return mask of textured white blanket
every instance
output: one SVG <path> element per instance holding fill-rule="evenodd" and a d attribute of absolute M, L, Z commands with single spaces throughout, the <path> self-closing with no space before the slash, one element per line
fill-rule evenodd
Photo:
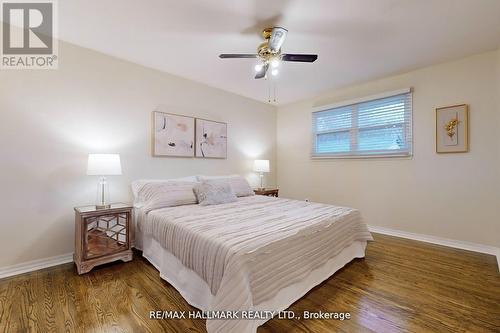
<path fill-rule="evenodd" d="M 321 266 L 355 241 L 373 240 L 371 235 L 357 210 L 329 205 L 261 196 L 239 198 L 237 202 L 211 206 L 187 205 L 155 210 L 145 214 L 139 225 L 143 233 L 151 235 L 186 266 L 195 272 L 207 283 L 215 297 L 215 302 L 210 310 L 251 310 L 253 306 L 272 298 L 279 290 L 304 278 L 313 270 Z M 207 328 L 212 332 L 237 330 L 244 329 L 245 323 L 234 321 L 207 321 Z"/>

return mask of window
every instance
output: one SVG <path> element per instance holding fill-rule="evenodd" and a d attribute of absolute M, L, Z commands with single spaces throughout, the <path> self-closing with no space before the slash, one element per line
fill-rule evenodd
<path fill-rule="evenodd" d="M 365 157 L 408 156 L 412 155 L 412 94 L 409 88 L 405 90 L 332 106 L 322 107 L 317 111 L 313 112 L 313 144 L 312 157 Z"/>

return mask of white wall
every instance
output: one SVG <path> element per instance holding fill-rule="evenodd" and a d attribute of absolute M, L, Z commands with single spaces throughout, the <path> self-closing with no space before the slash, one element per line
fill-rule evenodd
<path fill-rule="evenodd" d="M 497 128 L 500 128 L 500 45 L 497 51 L 497 118 L 498 120 L 497 124 Z M 497 246 L 499 247 L 499 251 L 497 255 L 498 265 L 499 263 L 499 270 L 500 268 L 500 230 L 497 232 L 498 238 Z M 500 140 L 496 142 L 498 142 L 498 163 L 499 167 L 497 172 L 500 174 Z M 498 228 L 500 228 L 500 217 L 498 217 L 497 220 L 498 226 L 499 224 Z M 498 188 L 500 189 L 500 175 L 498 178 Z M 500 197 L 498 201 L 497 200 L 497 205 L 499 205 L 500 207 Z M 500 194 L 500 190 L 498 191 Z"/>
<path fill-rule="evenodd" d="M 368 224 L 378 226 L 495 246 L 500 245 L 500 177 L 500 131 L 498 125 L 500 103 L 497 96 L 500 91 L 496 68 L 500 63 L 500 51 L 473 56 L 459 61 L 442 64 L 379 80 L 326 93 L 312 99 L 279 108 L 277 125 L 278 161 L 278 182 L 283 196 L 299 199 L 307 198 L 316 201 L 360 208 Z M 413 86 L 414 128 L 414 158 L 310 160 L 311 124 L 311 107 L 337 102 L 398 89 Z M 459 154 L 436 154 L 435 149 L 435 107 L 464 103 L 470 104 L 470 152 Z"/>
<path fill-rule="evenodd" d="M 87 153 L 92 152 L 116 152 L 121 154 L 124 175 L 109 180 L 113 200 L 130 200 L 129 184 L 134 178 L 166 178 L 198 174 L 218 174 L 239 173 L 247 176 L 256 183 L 259 178 L 251 173 L 252 160 L 256 158 L 270 159 L 273 171 L 268 178 L 268 183 L 275 184 L 276 111 L 274 107 L 187 80 L 163 73 L 65 43 L 60 43 L 60 61 L 59 70 L 18 71 L 0 71 L 0 206 L 1 210 L 0 253 L 0 267 L 37 259 L 73 252 L 74 234 L 73 206 L 94 203 L 97 192 L 97 178 L 85 176 Z M 151 112 L 160 105 L 164 111 L 228 122 L 228 160 L 176 158 L 153 158 L 150 151 L 151 137 Z"/>

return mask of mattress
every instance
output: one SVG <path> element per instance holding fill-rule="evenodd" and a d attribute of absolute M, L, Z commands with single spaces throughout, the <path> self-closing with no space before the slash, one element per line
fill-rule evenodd
<path fill-rule="evenodd" d="M 237 202 L 211 206 L 190 205 L 173 207 L 155 210 L 141 216 L 138 225 L 142 238 L 153 241 L 157 244 L 189 271 L 194 273 L 207 287 L 210 292 L 205 298 L 210 300 L 195 305 L 210 310 L 253 310 L 259 306 L 273 301 L 281 290 L 307 280 L 313 271 L 320 269 L 354 243 L 364 244 L 372 238 L 358 211 L 350 208 L 278 198 L 259 196 L 239 198 Z M 208 320 L 207 325 L 208 332 L 231 331 L 255 331 L 254 322 L 233 320 L 228 321 L 216 320 Z"/>

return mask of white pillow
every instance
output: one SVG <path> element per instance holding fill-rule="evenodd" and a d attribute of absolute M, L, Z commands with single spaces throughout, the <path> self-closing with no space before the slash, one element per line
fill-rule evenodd
<path fill-rule="evenodd" d="M 143 187 L 145 185 L 151 183 L 160 183 L 176 181 L 197 182 L 198 182 L 198 176 L 190 176 L 186 177 L 171 179 L 142 179 L 133 181 L 131 185 L 134 198 L 134 203 L 141 203 L 144 201 L 141 197 L 140 199 L 139 193 Z"/>
<path fill-rule="evenodd" d="M 142 200 L 142 208 L 146 213 L 152 210 L 161 208 L 178 206 L 183 205 L 196 204 L 197 200 L 195 195 L 193 189 L 197 182 L 177 181 L 171 180 L 173 181 L 159 182 L 151 182 L 144 185 L 140 190 L 138 194 L 139 199 Z"/>
<path fill-rule="evenodd" d="M 237 175 L 232 175 L 228 176 L 198 176 L 198 179 L 203 182 L 225 182 L 230 185 L 232 190 L 237 197 L 252 196 L 254 195 L 254 192 L 246 179 L 241 176 Z"/>
<path fill-rule="evenodd" d="M 204 183 L 198 184 L 194 187 L 194 191 L 198 200 L 200 205 L 204 206 L 209 205 L 214 205 L 234 202 L 237 201 L 237 197 L 233 192 L 230 185 L 225 182 L 202 182 Z"/>

